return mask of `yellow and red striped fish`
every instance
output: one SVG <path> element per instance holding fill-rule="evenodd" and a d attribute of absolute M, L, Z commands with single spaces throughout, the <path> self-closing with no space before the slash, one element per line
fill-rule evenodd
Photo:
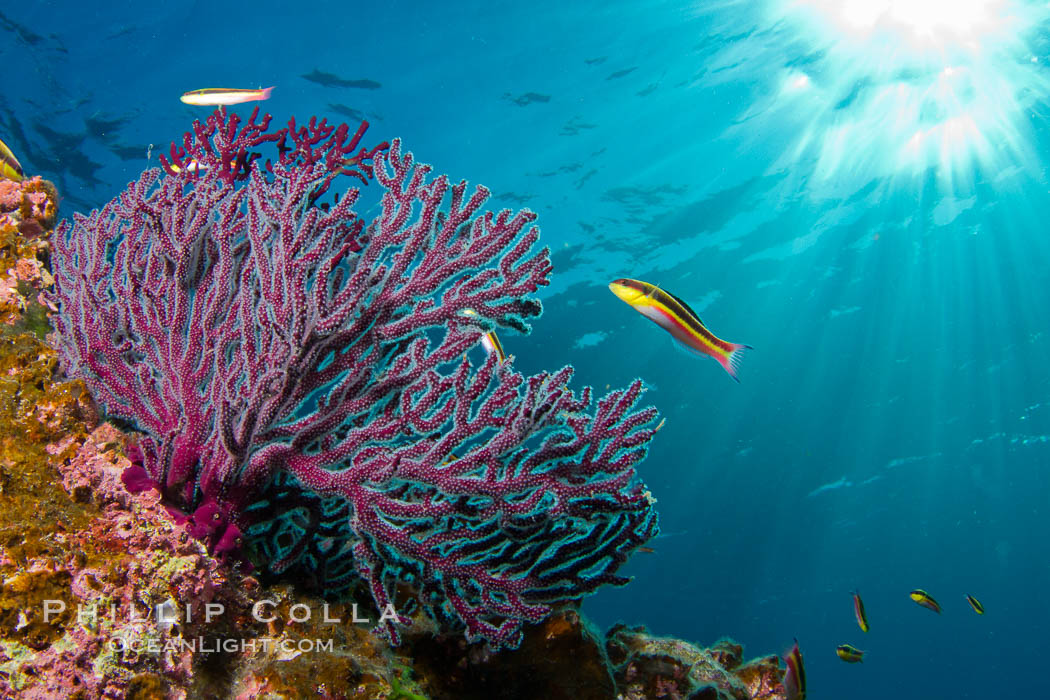
<path fill-rule="evenodd" d="M 9 179 L 20 183 L 24 178 L 24 174 L 22 167 L 13 153 L 1 139 L 0 142 L 0 179 Z"/>
<path fill-rule="evenodd" d="M 737 374 L 742 352 L 752 348 L 748 345 L 727 342 L 717 337 L 706 328 L 696 313 L 680 298 L 654 285 L 637 280 L 621 278 L 609 284 L 610 290 L 623 301 L 667 331 L 679 342 L 692 352 L 706 354 L 718 361 L 734 380 L 739 381 Z"/>
<path fill-rule="evenodd" d="M 918 604 L 936 613 L 941 613 L 941 608 L 935 599 L 922 589 L 915 589 L 909 594 L 912 600 Z"/>
<path fill-rule="evenodd" d="M 843 644 L 836 647 L 836 652 L 840 659 L 848 663 L 862 663 L 865 652 L 856 648 L 848 644 Z"/>
<path fill-rule="evenodd" d="M 210 88 L 188 91 L 180 96 L 180 100 L 184 103 L 199 106 L 212 106 L 237 104 L 252 101 L 264 100 L 269 99 L 274 86 L 263 89 Z"/>
<path fill-rule="evenodd" d="M 865 611 L 864 605 L 858 592 L 854 591 L 853 596 L 855 616 L 858 624 L 861 629 L 865 633 L 869 631 L 869 626 Z"/>
<path fill-rule="evenodd" d="M 785 689 L 785 697 L 789 700 L 806 700 L 806 679 L 803 660 L 799 647 L 797 639 L 795 639 L 793 647 L 784 658 L 786 669 L 782 682 Z"/>

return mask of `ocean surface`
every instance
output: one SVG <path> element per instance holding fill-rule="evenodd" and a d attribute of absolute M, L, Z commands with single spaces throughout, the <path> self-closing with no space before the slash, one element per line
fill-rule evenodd
<path fill-rule="evenodd" d="M 1045 2 L 744 0 L 737 2 L 261 2 L 7 2 L 0 11 L 0 132 L 26 169 L 58 184 L 65 218 L 107 202 L 209 109 L 180 104 L 179 94 L 202 87 L 276 87 L 263 107 L 281 124 L 291 115 L 371 124 L 366 144 L 397 137 L 434 170 L 490 187 L 492 208 L 531 208 L 554 255 L 553 285 L 541 292 L 545 310 L 529 337 L 500 334 L 522 372 L 573 364 L 578 385 L 621 386 L 640 375 L 667 420 L 639 471 L 658 501 L 663 534 L 625 567 L 633 583 L 589 597 L 583 609 L 603 627 L 620 620 L 705 644 L 727 634 L 745 645 L 745 655 L 784 653 L 797 637 L 806 660 L 810 700 L 1039 697 L 1044 692 L 1050 469 L 1050 188 L 1047 181 L 1050 11 Z M 610 294 L 606 284 L 621 276 L 651 281 L 688 302 L 718 337 L 751 345 L 736 384 L 716 362 L 677 350 L 669 335 Z M 865 635 L 853 619 L 851 590 L 864 596 L 871 628 Z M 911 589 L 925 588 L 944 608 L 938 616 L 908 599 Z M 845 642 L 868 652 L 862 665 L 845 665 L 834 653 Z M 967 593 L 985 604 L 983 617 L 969 608 Z"/>

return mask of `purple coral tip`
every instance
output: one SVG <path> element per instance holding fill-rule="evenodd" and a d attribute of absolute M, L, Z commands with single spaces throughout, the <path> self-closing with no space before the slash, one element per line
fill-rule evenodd
<path fill-rule="evenodd" d="M 149 490 L 157 487 L 157 483 L 151 478 L 142 465 L 134 464 L 122 471 L 121 480 L 124 486 L 130 493 L 134 494 Z M 131 457 L 130 451 L 128 456 Z"/>
<path fill-rule="evenodd" d="M 200 537 L 204 535 L 209 535 L 216 531 L 219 525 L 223 520 L 223 516 L 219 504 L 213 500 L 206 501 L 194 511 L 191 517 L 193 522 L 193 526 L 191 530 L 195 537 Z"/>
<path fill-rule="evenodd" d="M 190 520 L 190 516 L 183 512 L 182 510 L 168 504 L 162 504 L 168 514 L 177 525 L 186 525 Z"/>
<path fill-rule="evenodd" d="M 240 549 L 242 542 L 241 532 L 237 525 L 231 523 L 226 529 L 216 544 L 214 550 L 216 554 L 231 552 Z"/>

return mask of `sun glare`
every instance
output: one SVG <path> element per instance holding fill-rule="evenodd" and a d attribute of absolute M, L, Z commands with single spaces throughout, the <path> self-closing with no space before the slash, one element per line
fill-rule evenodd
<path fill-rule="evenodd" d="M 842 157 L 841 132 L 873 132 L 863 141 L 878 151 L 867 155 L 868 161 L 882 160 L 880 171 L 923 173 L 934 167 L 940 179 L 954 188 L 970 179 L 974 165 L 1005 166 L 1007 160 L 1029 160 L 1024 146 L 1025 96 L 1047 95 L 1047 81 L 1024 39 L 1045 17 L 1047 8 L 1004 0 L 809 0 L 781 5 L 782 19 L 792 20 L 825 55 L 824 79 L 819 85 L 828 103 L 841 94 L 847 97 L 835 102 L 834 128 L 824 141 L 819 170 L 826 176 L 837 174 Z"/>
<path fill-rule="evenodd" d="M 750 36 L 720 57 L 727 67 L 718 66 L 720 81 L 749 68 L 780 71 L 777 87 L 751 104 L 738 129 L 768 128 L 783 131 L 787 124 L 794 124 L 796 147 L 788 149 L 775 167 L 796 167 L 807 158 L 817 179 L 853 177 L 865 182 L 879 176 L 925 176 L 932 171 L 950 190 L 970 187 L 981 169 L 1039 167 L 1030 120 L 1050 95 L 1050 82 L 1041 61 L 1043 55 L 1035 45 L 1050 21 L 1050 5 L 1016 0 L 768 0 L 752 5 L 759 12 Z"/>
<path fill-rule="evenodd" d="M 917 38 L 936 42 L 949 40 L 964 41 L 982 33 L 1002 18 L 996 14 L 996 7 L 1003 4 L 1002 0 L 850 0 L 841 1 L 828 0 L 812 0 L 803 4 L 815 6 L 842 25 L 862 35 L 869 34 L 881 27 L 898 29 Z"/>

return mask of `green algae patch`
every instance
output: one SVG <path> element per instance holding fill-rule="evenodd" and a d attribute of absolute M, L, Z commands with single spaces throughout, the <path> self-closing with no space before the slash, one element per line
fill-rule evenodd
<path fill-rule="evenodd" d="M 14 690 L 20 690 L 33 682 L 31 678 L 27 678 L 21 671 L 22 666 L 34 658 L 35 650 L 15 641 L 0 641 L 0 652 L 5 660 L 0 665 L 0 672 Z"/>
<path fill-rule="evenodd" d="M 400 664 L 394 664 L 394 669 L 395 673 L 390 677 L 391 691 L 386 700 L 429 700 L 426 696 L 416 692 L 417 689 L 412 681 L 412 671 L 411 667 Z"/>
<path fill-rule="evenodd" d="M 26 302 L 21 318 L 10 325 L 10 333 L 28 333 L 43 341 L 52 330 L 46 308 L 41 304 L 33 300 L 34 290 L 32 286 L 25 282 L 20 281 L 15 289 L 19 295 L 31 301 Z"/>
<path fill-rule="evenodd" d="M 169 592 L 167 588 L 171 581 L 179 575 L 194 571 L 199 565 L 199 557 L 195 555 L 177 556 L 162 555 L 158 555 L 157 561 L 161 562 L 155 573 L 158 578 L 158 585 L 154 587 L 157 593 L 164 589 L 163 596 L 167 596 Z"/>

